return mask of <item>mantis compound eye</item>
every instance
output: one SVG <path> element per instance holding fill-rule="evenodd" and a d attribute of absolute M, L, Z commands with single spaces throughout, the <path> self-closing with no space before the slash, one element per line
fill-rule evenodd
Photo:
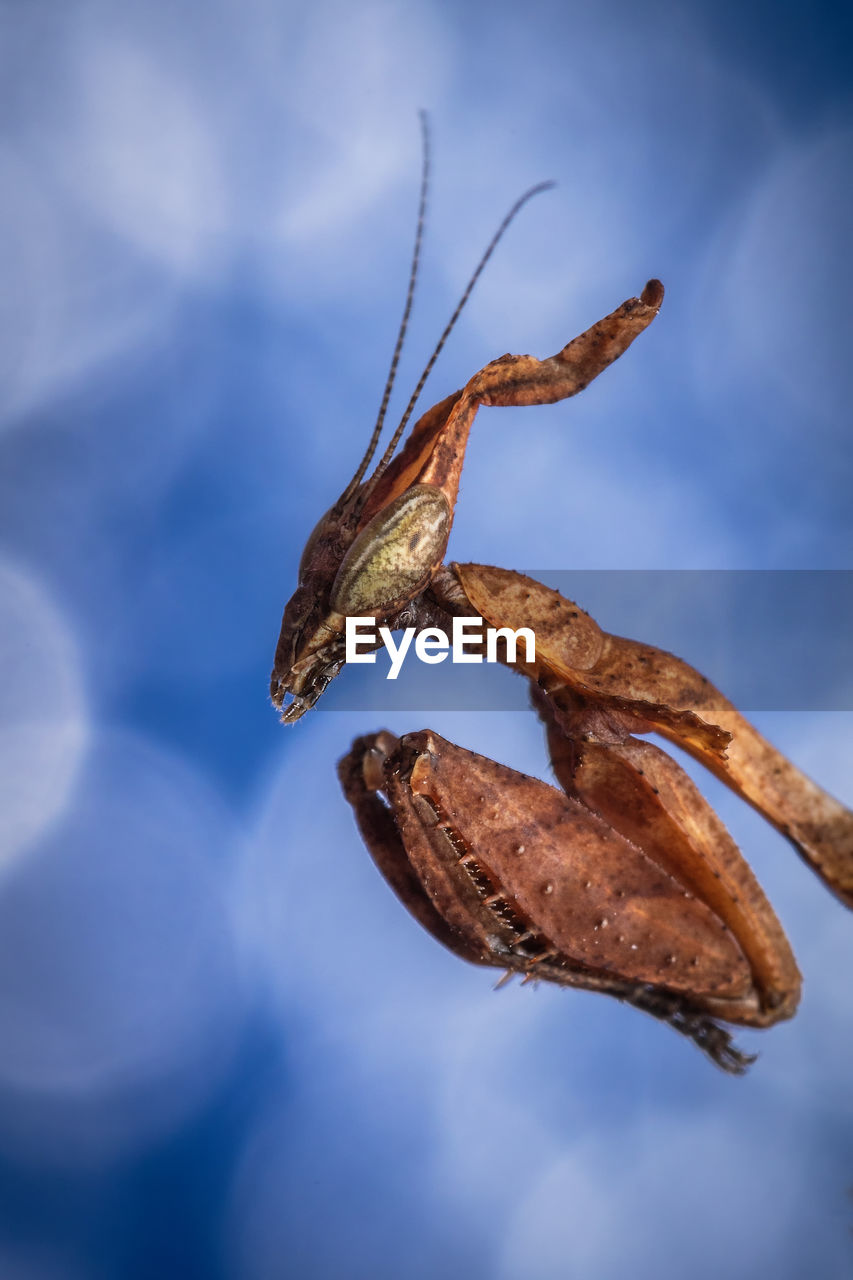
<path fill-rule="evenodd" d="M 424 587 L 443 558 L 452 520 L 450 504 L 441 489 L 428 485 L 413 485 L 373 517 L 353 542 L 338 570 L 331 592 L 331 608 L 345 616 L 388 615 L 416 596 Z"/>
<path fill-rule="evenodd" d="M 330 529 L 334 528 L 334 523 L 332 518 L 335 508 L 331 507 L 319 520 L 312 531 L 305 545 L 300 561 L 298 572 L 298 578 L 300 583 L 304 580 L 307 570 L 311 568 L 317 552 L 317 548 L 328 539 Z"/>

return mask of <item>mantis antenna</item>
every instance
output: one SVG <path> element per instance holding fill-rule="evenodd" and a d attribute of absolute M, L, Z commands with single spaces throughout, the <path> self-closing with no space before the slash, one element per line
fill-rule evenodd
<path fill-rule="evenodd" d="M 422 140 L 422 171 L 417 226 L 405 305 L 377 418 L 367 449 L 354 475 L 337 505 L 343 506 L 358 487 L 376 450 L 383 427 L 410 318 L 418 274 L 425 222 L 430 173 L 431 154 L 429 124 L 424 110 L 419 112 Z M 443 348 L 472 293 L 476 283 L 502 237 L 523 206 L 534 196 L 555 186 L 551 180 L 533 186 L 518 199 L 504 218 L 480 259 L 465 288 L 420 377 L 398 426 L 358 500 L 357 509 L 361 509 L 379 478 L 387 467 L 411 416 L 427 380 Z"/>
<path fill-rule="evenodd" d="M 370 492 L 386 468 L 405 429 L 426 382 L 438 357 L 471 295 L 478 279 L 505 232 L 521 209 L 531 198 L 555 185 L 554 181 L 545 181 L 530 188 L 517 200 L 504 218 L 479 261 L 466 286 L 461 297 L 429 359 L 414 390 L 401 420 L 380 460 L 366 485 L 358 504 L 362 507 Z"/>
<path fill-rule="evenodd" d="M 369 444 L 356 472 L 341 499 L 342 504 L 352 494 L 359 484 L 376 449 L 382 430 L 411 313 L 418 272 L 425 220 L 430 170 L 430 140 L 428 119 L 425 111 L 421 110 L 419 114 L 422 142 L 422 169 L 419 206 L 415 240 L 405 305 L 377 418 Z"/>

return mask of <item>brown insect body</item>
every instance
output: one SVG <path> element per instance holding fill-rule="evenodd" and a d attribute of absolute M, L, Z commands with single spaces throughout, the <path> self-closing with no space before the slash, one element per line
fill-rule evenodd
<path fill-rule="evenodd" d="M 357 589 L 359 616 L 374 615 L 378 624 L 393 626 L 401 611 L 419 599 L 441 564 L 449 536 L 469 431 L 480 405 L 548 403 L 574 395 L 623 352 L 656 315 L 664 293 L 659 281 L 650 281 L 640 299 L 631 299 L 551 358 L 541 361 L 529 356 L 504 356 L 485 367 L 463 388 L 420 417 L 399 456 L 379 474 L 354 489 L 352 482 L 311 534 L 301 562 L 299 588 L 286 606 L 271 679 L 271 698 L 279 708 L 289 694 L 294 698 L 284 712 L 285 722 L 293 722 L 312 706 L 343 663 L 345 614 L 335 605 L 353 604 L 352 595 Z M 436 493 L 428 518 L 436 528 L 421 549 L 429 553 L 411 573 L 404 565 L 413 525 L 400 524 L 394 504 L 421 503 L 424 509 L 427 489 Z M 439 493 L 447 500 L 447 522 L 438 529 Z M 342 583 L 350 589 L 342 601 L 336 597 L 335 587 Z"/>
<path fill-rule="evenodd" d="M 468 434 L 479 406 L 545 404 L 575 395 L 625 350 L 658 314 L 664 289 L 656 280 L 550 358 L 504 355 L 419 418 L 398 456 L 390 460 L 407 415 L 371 478 L 362 480 L 381 425 L 388 388 L 371 445 L 351 483 L 308 539 L 296 592 L 286 607 L 271 682 L 272 699 L 291 723 L 311 707 L 343 664 L 346 616 L 370 616 L 387 627 L 448 625 L 454 615 L 482 618 L 492 627 L 533 627 L 536 635 L 536 661 L 501 659 L 529 679 L 561 791 L 455 746 L 427 730 L 398 740 L 385 733 L 358 740 L 340 764 L 340 780 L 374 860 L 397 894 L 424 927 L 462 958 L 557 983 L 607 992 L 652 1014 L 694 1039 L 723 1069 L 740 1073 L 748 1062 L 716 1020 L 761 1028 L 793 1015 L 799 998 L 800 976 L 782 928 L 728 832 L 677 762 L 639 736 L 655 729 L 693 754 L 782 831 L 833 892 L 853 906 L 853 814 L 796 769 L 755 731 L 707 680 L 674 655 L 605 633 L 570 600 L 518 573 L 482 565 L 442 563 L 452 522 Z M 467 297 L 497 236 L 463 296 Z"/>
<path fill-rule="evenodd" d="M 695 892 L 702 880 L 689 865 L 679 868 L 669 845 L 665 863 L 575 797 L 450 743 L 428 730 L 396 740 L 389 733 L 358 740 L 338 768 L 341 782 L 374 860 L 406 906 L 444 945 L 467 960 L 559 984 L 607 992 L 657 1014 L 713 1051 L 721 1064 L 735 1071 L 747 1063 L 712 1019 L 762 1027 L 794 1011 L 799 990 L 796 968 L 774 915 L 744 863 L 732 885 L 713 878 L 733 845 L 715 818 L 720 844 L 711 847 L 711 878 L 717 892 L 714 906 Z M 780 938 L 790 986 L 783 991 L 770 985 L 762 954 L 777 947 Z M 740 891 L 759 920 L 758 930 L 738 904 Z"/>

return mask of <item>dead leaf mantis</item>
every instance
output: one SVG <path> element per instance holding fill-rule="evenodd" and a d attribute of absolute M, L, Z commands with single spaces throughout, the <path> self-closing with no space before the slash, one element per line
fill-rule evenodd
<path fill-rule="evenodd" d="M 525 976 L 608 993 L 650 1013 L 694 1040 L 722 1069 L 741 1074 L 752 1059 L 737 1050 L 722 1023 L 764 1028 L 795 1014 L 801 975 L 781 926 L 732 838 L 683 769 L 642 735 L 655 731 L 691 753 L 782 832 L 832 891 L 853 906 L 853 815 L 772 747 L 705 678 L 677 657 L 642 643 L 609 635 L 571 601 L 520 573 L 482 565 L 444 562 L 468 435 L 480 406 L 549 404 L 576 395 L 629 347 L 660 311 L 664 287 L 656 280 L 548 359 L 506 355 L 492 362 L 419 418 L 401 450 L 395 453 L 424 382 L 487 260 L 511 219 L 540 186 L 526 193 L 506 216 L 471 279 L 381 460 L 366 478 L 379 439 L 411 307 L 422 236 L 429 162 L 426 126 L 420 211 L 406 305 L 375 430 L 354 477 L 311 534 L 303 553 L 296 590 L 285 608 L 271 682 L 272 700 L 290 724 L 311 708 L 343 665 L 345 618 L 365 615 L 388 627 L 448 627 L 454 617 L 481 617 L 490 627 L 534 628 L 537 652 L 532 663 L 505 653 L 502 659 L 530 681 L 533 702 L 545 726 L 558 789 L 454 745 L 427 730 L 397 739 L 385 732 L 358 739 L 339 765 L 340 780 L 368 848 L 383 875 L 416 919 L 459 957 Z"/>

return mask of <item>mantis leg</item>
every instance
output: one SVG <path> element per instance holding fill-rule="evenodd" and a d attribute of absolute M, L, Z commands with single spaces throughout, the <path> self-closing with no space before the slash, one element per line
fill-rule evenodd
<path fill-rule="evenodd" d="M 755 1026 L 766 1026 L 795 1014 L 800 992 L 800 977 L 794 957 L 777 917 L 728 831 L 680 765 L 654 744 L 629 736 L 619 742 L 598 743 L 589 737 L 569 739 L 560 728 L 553 704 L 542 691 L 534 688 L 534 701 L 547 728 L 549 751 L 556 777 L 568 795 L 574 795 L 644 851 L 711 908 L 732 929 L 749 962 L 759 1000 L 758 1008 L 727 1014 L 725 1002 L 708 1007 L 717 1016 Z"/>
<path fill-rule="evenodd" d="M 752 1059 L 738 1051 L 716 1017 L 757 1026 L 765 1022 L 749 1015 L 758 1007 L 755 981 L 740 943 L 708 905 L 576 797 L 461 748 L 426 730 L 397 739 L 387 732 L 357 739 L 338 767 L 339 778 L 373 860 L 395 893 L 421 924 L 449 949 L 468 961 L 567 986 L 610 994 L 665 1022 L 691 1039 L 725 1071 L 741 1074 Z"/>
<path fill-rule="evenodd" d="M 853 813 L 805 775 L 762 736 L 708 680 L 683 661 L 658 648 L 606 634 L 578 606 L 534 580 L 510 571 L 470 564 L 451 566 L 450 572 L 434 580 L 433 589 L 452 613 L 469 609 L 496 627 L 533 627 L 537 640 L 536 663 L 508 662 L 547 691 L 560 729 L 569 738 L 595 737 L 600 742 L 625 740 L 631 733 L 658 731 L 688 751 L 779 829 L 826 884 L 847 906 L 853 906 Z"/>
<path fill-rule="evenodd" d="M 491 362 L 471 378 L 464 388 L 433 407 L 419 420 L 400 454 L 394 459 L 372 491 L 363 513 L 365 521 L 414 483 L 441 487 L 453 509 L 456 501 L 468 435 L 480 405 L 520 406 L 553 403 L 577 394 L 619 357 L 658 314 L 663 298 L 663 287 L 657 279 L 648 282 L 640 298 L 632 298 L 573 340 L 554 356 L 541 360 L 529 355 L 505 355 Z"/>

